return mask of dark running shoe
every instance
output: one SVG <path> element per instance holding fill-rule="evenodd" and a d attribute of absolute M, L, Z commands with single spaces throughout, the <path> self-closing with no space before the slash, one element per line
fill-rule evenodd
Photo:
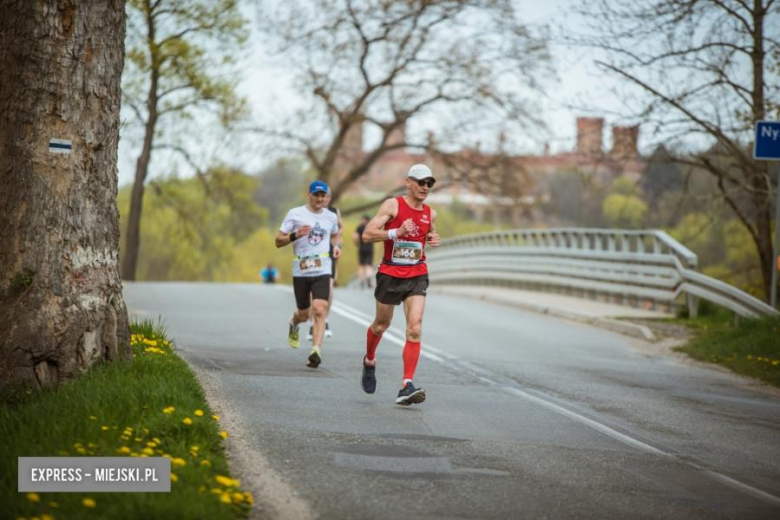
<path fill-rule="evenodd" d="M 407 406 L 413 404 L 418 404 L 424 402 L 426 398 L 425 390 L 421 388 L 415 388 L 412 382 L 407 382 L 401 390 L 400 389 L 396 400 L 396 404 Z"/>
<path fill-rule="evenodd" d="M 367 366 L 365 363 L 365 359 L 364 357 L 363 365 L 363 369 L 361 381 L 361 386 L 364 391 L 369 394 L 375 393 L 376 387 L 376 379 L 375 375 L 376 367 L 374 366 Z"/>
<path fill-rule="evenodd" d="M 321 364 L 322 360 L 320 353 L 319 348 L 313 348 L 308 358 L 308 362 L 307 366 L 311 368 L 317 368 Z"/>

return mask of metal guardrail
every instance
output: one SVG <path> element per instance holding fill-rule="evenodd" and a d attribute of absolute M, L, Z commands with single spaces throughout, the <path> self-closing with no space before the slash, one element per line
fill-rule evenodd
<path fill-rule="evenodd" d="M 699 297 L 727 308 L 740 316 L 753 317 L 778 314 L 776 310 L 760 300 L 734 287 L 695 271 L 698 263 L 697 256 L 663 231 L 655 230 L 630 231 L 606 229 L 558 228 L 543 230 L 516 230 L 461 236 L 443 240 L 440 248 L 426 248 L 431 281 L 444 284 L 482 284 L 526 287 L 537 290 L 560 292 L 627 305 L 642 306 L 674 312 L 680 299 L 685 298 L 690 317 L 697 315 Z"/>

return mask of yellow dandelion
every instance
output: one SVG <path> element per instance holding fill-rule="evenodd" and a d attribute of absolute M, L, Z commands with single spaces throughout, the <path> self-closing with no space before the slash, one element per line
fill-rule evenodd
<path fill-rule="evenodd" d="M 40 502 L 40 498 L 39 494 L 32 492 L 31 493 L 27 493 L 27 499 L 31 502 L 36 502 L 34 503 Z"/>
<path fill-rule="evenodd" d="M 254 504 L 254 500 L 252 495 L 251 493 L 247 491 L 248 492 L 244 492 L 244 499 L 249 505 L 253 505 Z"/>
<path fill-rule="evenodd" d="M 150 448 L 147 447 L 142 449 L 141 452 L 147 455 L 154 455 L 154 451 Z"/>
<path fill-rule="evenodd" d="M 192 425 L 193 421 L 188 417 L 186 417 L 182 422 L 186 425 Z"/>
<path fill-rule="evenodd" d="M 211 465 L 210 461 L 208 460 L 202 460 L 201 463 L 202 466 L 210 467 Z"/>
<path fill-rule="evenodd" d="M 175 473 L 171 473 L 170 476 L 170 478 L 172 482 L 176 482 L 178 481 L 178 477 Z"/>
<path fill-rule="evenodd" d="M 153 442 L 155 441 L 150 441 L 146 443 L 147 448 L 148 447 L 153 448 L 157 447 L 157 443 Z"/>
<path fill-rule="evenodd" d="M 151 441 L 155 442 L 158 446 L 159 445 L 161 444 L 161 440 L 158 438 L 155 437 L 151 439 L 153 440 Z M 147 433 L 148 435 L 148 430 Z"/>
<path fill-rule="evenodd" d="M 101 428 L 102 431 L 106 431 L 110 429 L 110 427 L 105 425 L 102 425 Z"/>
<path fill-rule="evenodd" d="M 117 453 L 123 454 L 127 454 L 131 453 L 131 451 L 129 447 L 123 446 L 118 449 L 117 448 Z"/>
<path fill-rule="evenodd" d="M 90 508 L 92 508 L 96 507 L 96 502 L 91 498 L 84 498 L 82 501 L 83 506 Z"/>
<path fill-rule="evenodd" d="M 205 414 L 204 413 L 201 409 L 198 409 L 194 411 L 194 414 L 199 417 L 201 417 Z"/>
<path fill-rule="evenodd" d="M 220 501 L 223 503 L 227 504 L 231 504 L 232 503 L 231 498 L 229 493 L 223 493 L 221 496 Z"/>
<path fill-rule="evenodd" d="M 175 411 L 175 407 L 171 406 L 165 408 L 161 411 L 166 414 L 171 414 Z"/>
<path fill-rule="evenodd" d="M 223 430 L 218 434 L 224 439 L 225 439 L 229 436 L 228 432 Z"/>
<path fill-rule="evenodd" d="M 216 495 L 220 495 L 223 493 L 222 489 L 218 488 L 212 488 L 210 491 L 211 493 Z"/>
<path fill-rule="evenodd" d="M 200 493 L 204 493 L 208 490 L 207 489 L 205 486 L 201 485 L 200 487 L 199 485 L 198 492 Z"/>
<path fill-rule="evenodd" d="M 195 445 L 192 445 L 190 448 L 190 450 L 195 451 L 199 451 L 199 446 Z"/>
<path fill-rule="evenodd" d="M 171 460 L 171 464 L 175 466 L 182 466 L 186 465 L 186 461 L 184 459 L 180 458 L 174 458 Z"/>
<path fill-rule="evenodd" d="M 48 514 L 45 514 L 45 513 L 41 515 L 41 520 L 54 520 L 54 517 Z"/>
<path fill-rule="evenodd" d="M 212 417 L 215 421 L 219 421 L 220 420 L 220 416 L 218 415 L 212 415 Z"/>
<path fill-rule="evenodd" d="M 234 492 L 232 495 L 233 502 L 235 503 L 239 503 L 243 502 L 245 497 L 244 497 L 243 493 L 238 492 Z"/>
<path fill-rule="evenodd" d="M 216 475 L 215 479 L 218 483 L 225 487 L 239 487 L 240 483 L 238 480 L 227 477 L 220 475 Z"/>
<path fill-rule="evenodd" d="M 144 440 L 140 437 L 136 437 L 135 436 L 134 441 L 139 443 L 143 441 Z"/>

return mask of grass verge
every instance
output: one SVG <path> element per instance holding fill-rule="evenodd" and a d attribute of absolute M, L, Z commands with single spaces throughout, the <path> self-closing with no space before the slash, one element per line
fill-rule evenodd
<path fill-rule="evenodd" d="M 95 367 L 82 378 L 64 384 L 58 389 L 2 397 L 0 404 L 0 501 L 6 518 L 74 519 L 105 518 L 129 519 L 146 518 L 194 518 L 227 519 L 245 518 L 253 502 L 251 494 L 240 489 L 240 483 L 230 477 L 223 445 L 227 432 L 220 430 L 217 416 L 210 411 L 201 388 L 187 364 L 176 354 L 161 325 L 146 321 L 131 324 L 134 361 L 111 363 Z M 19 456 L 165 456 L 171 459 L 171 493 L 18 493 L 17 477 Z"/>
<path fill-rule="evenodd" d="M 674 349 L 699 360 L 718 364 L 726 367 L 740 374 L 759 379 L 780 388 L 780 317 L 773 317 L 757 319 L 740 319 L 735 324 L 729 313 L 719 311 L 706 314 L 698 318 L 682 321 L 694 331 L 696 336 L 685 345 Z"/>

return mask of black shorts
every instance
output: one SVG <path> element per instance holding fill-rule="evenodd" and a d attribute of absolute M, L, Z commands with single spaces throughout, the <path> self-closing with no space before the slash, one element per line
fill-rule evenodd
<path fill-rule="evenodd" d="M 375 295 L 376 300 L 383 304 L 392 305 L 398 305 L 410 296 L 417 295 L 425 296 L 429 283 L 428 274 L 409 278 L 398 278 L 382 273 L 377 273 Z"/>
<path fill-rule="evenodd" d="M 293 277 L 293 285 L 297 308 L 301 310 L 307 309 L 311 307 L 311 300 L 318 299 L 328 301 L 330 294 L 330 275 L 325 275 L 306 277 Z"/>
<path fill-rule="evenodd" d="M 332 266 L 331 273 L 330 277 L 335 279 L 336 275 L 337 259 L 331 257 L 331 262 Z"/>
<path fill-rule="evenodd" d="M 368 250 L 364 251 L 359 249 L 359 265 L 373 265 L 373 250 Z"/>

